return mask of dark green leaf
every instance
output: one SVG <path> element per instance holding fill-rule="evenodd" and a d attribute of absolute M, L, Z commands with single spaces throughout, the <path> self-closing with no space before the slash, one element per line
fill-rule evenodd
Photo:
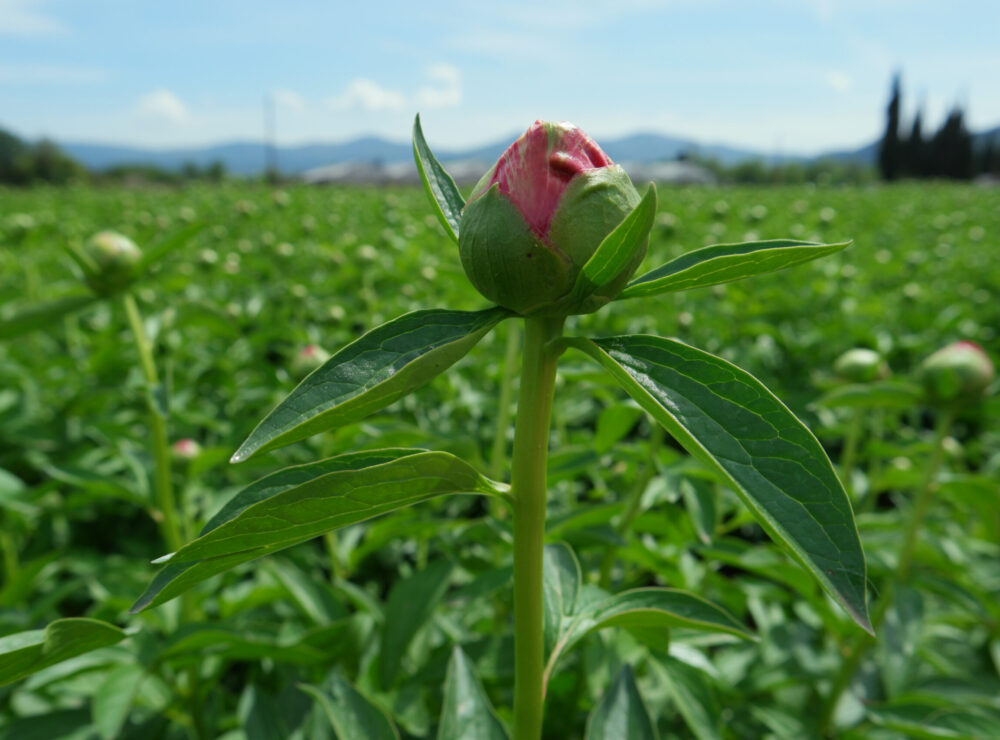
<path fill-rule="evenodd" d="M 622 669 L 609 689 L 588 718 L 585 736 L 586 740 L 656 740 L 658 735 L 636 685 L 630 666 L 625 665 Z"/>
<path fill-rule="evenodd" d="M 663 681 L 674 704 L 695 736 L 700 740 L 720 740 L 722 736 L 720 724 L 722 710 L 716 694 L 704 673 L 688 664 L 666 655 L 659 655 L 653 662 L 654 669 Z"/>
<path fill-rule="evenodd" d="M 459 360 L 500 321 L 510 315 L 504 308 L 495 308 L 472 312 L 435 309 L 416 311 L 397 318 L 372 330 L 338 352 L 308 377 L 259 424 L 232 457 L 232 462 L 240 462 L 257 453 L 290 444 L 331 428 L 359 420 L 389 405 L 425 384 Z"/>
<path fill-rule="evenodd" d="M 435 210 L 435 213 L 447 233 L 457 244 L 462 211 L 465 201 L 452 178 L 434 156 L 423 135 L 419 114 L 415 118 L 413 129 L 413 147 L 415 160 L 425 191 L 428 195 Z"/>
<path fill-rule="evenodd" d="M 399 734 L 386 715 L 352 687 L 340 678 L 332 680 L 329 693 L 315 686 L 301 685 L 302 690 L 311 695 L 323 709 L 337 734 L 338 740 L 399 740 Z"/>
<path fill-rule="evenodd" d="M 448 666 L 444 689 L 444 697 L 437 740 L 507 740 L 508 736 L 492 707 L 476 675 L 473 667 L 459 646 L 455 646 Z"/>
<path fill-rule="evenodd" d="M 648 238 L 653 222 L 657 206 L 657 197 L 655 185 L 651 182 L 643 198 L 631 213 L 610 233 L 604 238 L 596 250 L 580 271 L 572 289 L 573 301 L 583 300 L 592 294 L 599 287 L 607 284 L 622 272 L 636 256 L 636 251 Z"/>
<path fill-rule="evenodd" d="M 388 689 L 392 684 L 399 670 L 405 653 L 417 632 L 431 616 L 434 609 L 447 590 L 452 569 L 451 562 L 440 560 L 404 579 L 396 582 L 391 589 L 386 607 L 381 648 L 378 660 L 380 681 L 384 689 Z"/>
<path fill-rule="evenodd" d="M 544 637 L 546 654 L 550 653 L 555 646 L 564 628 L 574 611 L 581 581 L 581 572 L 578 560 L 570 547 L 562 543 L 548 545 L 544 547 L 543 569 Z"/>
<path fill-rule="evenodd" d="M 851 242 L 825 244 L 785 239 L 714 245 L 691 251 L 633 280 L 621 294 L 621 298 L 642 297 L 730 282 L 789 267 L 837 252 L 849 246 Z"/>
<path fill-rule="evenodd" d="M 351 453 L 273 473 L 240 492 L 205 526 L 200 536 L 160 562 L 170 561 L 132 608 L 134 612 L 168 601 L 201 581 L 238 565 L 305 541 L 326 532 L 441 495 L 459 493 L 500 494 L 506 488 L 483 477 L 468 464 L 448 453 L 394 449 Z"/>
<path fill-rule="evenodd" d="M 871 632 L 866 603 L 866 565 L 850 502 L 826 454 L 812 433 L 756 378 L 724 360 L 680 342 L 652 336 L 638 335 L 595 340 L 571 339 L 566 343 L 583 351 L 604 366 L 624 389 L 678 440 L 688 452 L 723 473 L 768 533 L 790 550 L 864 629 Z"/>
<path fill-rule="evenodd" d="M 126 632 L 113 625 L 97 620 L 85 618 L 69 618 L 53 621 L 45 629 L 16 633 L 0 638 L 0 685 L 11 683 L 47 667 L 94 650 L 116 644 L 126 637 Z"/>
<path fill-rule="evenodd" d="M 44 328 L 70 314 L 78 311 L 98 301 L 99 297 L 91 293 L 71 295 L 49 301 L 33 304 L 17 309 L 0 312 L 0 339 L 8 339 L 38 329 Z"/>

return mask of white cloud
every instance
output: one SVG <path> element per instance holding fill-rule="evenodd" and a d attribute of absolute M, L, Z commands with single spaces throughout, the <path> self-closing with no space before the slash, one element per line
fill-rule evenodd
<path fill-rule="evenodd" d="M 852 81 L 850 77 L 842 72 L 836 71 L 832 71 L 827 74 L 826 81 L 829 86 L 839 93 L 846 93 L 852 88 Z"/>
<path fill-rule="evenodd" d="M 359 109 L 367 111 L 382 111 L 402 109 L 405 105 L 405 96 L 400 92 L 384 88 L 374 81 L 363 78 L 358 78 L 351 81 L 342 93 L 328 100 L 330 107 L 340 110 L 351 109 Z"/>
<path fill-rule="evenodd" d="M 419 88 L 415 97 L 417 107 L 425 109 L 433 108 L 454 107 L 459 105 L 462 99 L 461 74 L 457 68 L 448 64 L 440 63 L 431 66 L 427 71 L 427 76 L 433 84 Z"/>
<path fill-rule="evenodd" d="M 177 95 L 167 89 L 159 89 L 143 96 L 139 99 L 136 112 L 139 117 L 152 121 L 166 122 L 172 124 L 183 124 L 189 119 L 190 115 L 186 106 Z"/>
<path fill-rule="evenodd" d="M 105 69 L 92 68 L 58 65 L 0 65 L 0 84 L 7 85 L 64 85 L 95 84 L 103 82 L 109 77 Z"/>
<path fill-rule="evenodd" d="M 57 35 L 66 33 L 68 29 L 57 19 L 42 12 L 38 7 L 43 4 L 37 0 L 0 0 L 0 35 L 27 36 L 38 36 Z"/>
<path fill-rule="evenodd" d="M 349 82 L 343 91 L 327 101 L 330 107 L 337 110 L 360 110 L 369 112 L 396 111 L 414 107 L 427 109 L 459 106 L 462 100 L 461 71 L 457 68 L 444 62 L 429 66 L 425 73 L 425 82 L 411 95 L 385 87 L 374 81 L 366 78 L 357 78 Z"/>
<path fill-rule="evenodd" d="M 291 90 L 285 89 L 274 89 L 271 94 L 272 100 L 276 106 L 297 112 L 302 112 L 306 107 L 304 99 L 297 93 Z"/>

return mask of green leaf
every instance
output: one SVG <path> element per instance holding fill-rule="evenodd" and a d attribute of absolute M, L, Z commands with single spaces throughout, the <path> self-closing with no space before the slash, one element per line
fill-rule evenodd
<path fill-rule="evenodd" d="M 985 708 L 974 709 L 970 706 L 956 707 L 937 701 L 911 701 L 907 700 L 887 705 L 871 707 L 867 712 L 869 718 L 876 724 L 905 734 L 909 737 L 932 739 L 947 738 L 953 740 L 977 740 L 1000 737 L 1000 714 Z"/>
<path fill-rule="evenodd" d="M 658 735 L 637 687 L 630 667 L 626 664 L 619 673 L 612 685 L 587 719 L 585 740 L 656 740 Z"/>
<path fill-rule="evenodd" d="M 543 556 L 543 590 L 544 640 L 546 654 L 550 653 L 557 643 L 565 625 L 574 611 L 582 577 L 579 563 L 571 548 L 563 543 L 545 545 Z"/>
<path fill-rule="evenodd" d="M 860 408 L 883 408 L 908 409 L 916 407 L 922 399 L 922 390 L 914 384 L 890 380 L 861 384 L 841 385 L 829 391 L 816 401 L 817 405 L 833 408 L 843 407 Z"/>
<path fill-rule="evenodd" d="M 302 690 L 312 696 L 322 708 L 334 729 L 339 740 L 399 740 L 399 734 L 383 711 L 374 705 L 342 679 L 336 678 L 332 682 L 328 692 L 318 687 L 309 685 L 300 685 Z"/>
<path fill-rule="evenodd" d="M 386 606 L 382 642 L 378 660 L 380 681 L 383 688 L 388 689 L 392 684 L 400 668 L 404 654 L 418 631 L 430 617 L 447 590 L 453 565 L 447 560 L 440 560 L 404 579 L 396 582 L 391 589 Z"/>
<path fill-rule="evenodd" d="M 630 403 L 617 403 L 604 408 L 597 420 L 596 429 L 592 442 L 593 448 L 599 453 L 603 454 L 609 451 L 629 433 L 643 413 L 642 409 Z"/>
<path fill-rule="evenodd" d="M 144 272 L 169 253 L 176 251 L 193 238 L 208 225 L 204 222 L 194 222 L 176 230 L 171 234 L 164 236 L 150 244 L 142 247 L 142 257 L 140 263 L 140 271 Z"/>
<path fill-rule="evenodd" d="M 413 129 L 413 146 L 415 161 L 421 180 L 435 210 L 435 214 L 447 233 L 457 244 L 462 211 L 465 201 L 454 181 L 434 156 L 424 137 L 419 115 L 415 119 Z"/>
<path fill-rule="evenodd" d="M 503 494 L 507 486 L 486 479 L 465 462 L 447 453 L 408 449 L 388 449 L 345 454 L 314 463 L 285 469 L 259 480 L 236 495 L 207 524 L 198 538 L 158 562 L 169 562 L 132 608 L 134 613 L 169 600 L 207 578 L 241 564 L 310 539 L 332 530 L 441 495 L 460 493 Z"/>
<path fill-rule="evenodd" d="M 507 740 L 508 736 L 504 728 L 494 711 L 476 675 L 473 667 L 460 647 L 455 646 L 448 667 L 445 682 L 443 703 L 437 740 Z"/>
<path fill-rule="evenodd" d="M 674 704 L 695 736 L 700 740 L 720 740 L 722 736 L 720 722 L 722 714 L 722 709 L 717 696 L 705 673 L 688 664 L 666 655 L 658 655 L 652 663 L 654 670 L 663 681 Z"/>
<path fill-rule="evenodd" d="M 786 239 L 714 245 L 688 252 L 632 281 L 619 298 L 635 298 L 691 289 L 730 282 L 801 264 L 843 250 L 853 242 L 826 244 Z"/>
<path fill-rule="evenodd" d="M 693 527 L 699 539 L 705 544 L 710 544 L 714 535 L 717 524 L 717 510 L 716 495 L 714 483 L 701 477 L 685 476 L 679 480 L 677 486 L 682 496 Z"/>
<path fill-rule="evenodd" d="M 590 632 L 615 626 L 648 630 L 668 630 L 671 626 L 727 634 L 747 640 L 756 640 L 756 636 L 725 610 L 696 595 L 677 589 L 650 587 L 630 590 L 582 605 L 576 612 L 550 654 L 545 670 L 546 683 L 551 676 L 561 656 L 569 651 Z"/>
<path fill-rule="evenodd" d="M 634 210 L 610 233 L 604 238 L 596 250 L 580 271 L 572 289 L 572 301 L 579 301 L 588 297 L 600 287 L 607 284 L 624 270 L 636 255 L 636 251 L 648 238 L 654 219 L 657 206 L 657 195 L 655 185 L 651 182 L 644 196 Z"/>
<path fill-rule="evenodd" d="M 567 343 L 591 356 L 692 455 L 723 473 L 768 533 L 791 552 L 866 631 L 872 632 L 866 605 L 866 564 L 849 499 L 821 445 L 807 428 L 757 379 L 730 363 L 678 341 L 645 335 L 635 335 L 596 340 L 570 339 Z"/>
<path fill-rule="evenodd" d="M 35 630 L 17 633 L 0 638 L 0 685 L 15 682 L 42 669 L 94 650 L 116 644 L 126 638 L 126 633 L 118 627 L 102 621 L 86 618 L 68 618 L 54 621 L 43 630 Z"/>
<path fill-rule="evenodd" d="M 125 664 L 117 667 L 110 672 L 98 688 L 92 700 L 92 712 L 94 723 L 102 740 L 113 740 L 119 737 L 144 676 L 145 670 L 141 665 Z"/>
<path fill-rule="evenodd" d="M 60 320 L 65 316 L 83 309 L 101 299 L 92 293 L 65 296 L 61 298 L 22 307 L 18 309 L 0 312 L 0 339 L 9 339 L 34 330 L 44 328 Z"/>
<path fill-rule="evenodd" d="M 359 420 L 387 406 L 424 385 L 460 359 L 498 323 L 511 314 L 504 309 L 494 308 L 473 312 L 433 309 L 416 311 L 397 318 L 370 331 L 338 352 L 297 386 L 255 429 L 232 457 L 232 462 L 241 462 L 255 454 L 290 444 L 331 428 Z"/>

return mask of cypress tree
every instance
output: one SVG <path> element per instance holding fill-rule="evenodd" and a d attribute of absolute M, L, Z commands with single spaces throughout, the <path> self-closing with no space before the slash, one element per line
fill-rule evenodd
<path fill-rule="evenodd" d="M 889 181 L 897 179 L 901 173 L 901 144 L 899 135 L 901 87 L 899 74 L 897 73 L 893 80 L 891 96 L 887 109 L 887 124 L 885 133 L 879 147 L 879 165 L 881 173 L 884 179 Z"/>

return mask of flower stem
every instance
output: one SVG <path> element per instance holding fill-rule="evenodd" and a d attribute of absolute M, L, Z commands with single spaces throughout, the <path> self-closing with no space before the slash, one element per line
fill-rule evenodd
<path fill-rule="evenodd" d="M 944 442 L 952 426 L 955 414 L 951 411 L 943 411 L 939 417 L 934 439 L 931 458 L 925 473 L 923 484 L 916 499 L 904 542 L 897 564 L 896 576 L 898 581 L 903 582 L 907 581 L 910 573 L 918 534 L 929 508 L 934 490 L 934 484 L 944 456 Z"/>
<path fill-rule="evenodd" d="M 511 414 L 511 404 L 513 392 L 513 384 L 521 338 L 520 326 L 515 322 L 509 322 L 507 329 L 507 340 L 504 365 L 499 394 L 497 423 L 490 460 L 490 475 L 498 480 L 502 474 L 505 460 L 506 443 Z"/>
<path fill-rule="evenodd" d="M 922 484 L 917 494 L 893 576 L 872 614 L 871 623 L 875 632 L 879 629 L 885 616 L 892 604 L 895 584 L 904 584 L 909 577 L 919 533 L 931 502 L 936 480 L 944 455 L 944 441 L 954 421 L 954 411 L 945 411 L 940 414 L 936 428 L 931 457 L 926 468 Z M 865 633 L 850 649 L 834 681 L 820 717 L 820 731 L 824 734 L 829 732 L 834 713 L 843 693 L 850 684 L 863 658 L 876 643 L 876 639 Z"/>
<path fill-rule="evenodd" d="M 853 470 L 855 466 L 859 444 L 863 429 L 864 409 L 855 409 L 850 421 L 845 441 L 843 453 L 841 459 L 841 474 L 845 488 L 850 497 L 854 500 L 853 481 Z"/>
<path fill-rule="evenodd" d="M 184 537 L 177 514 L 171 480 L 170 459 L 170 449 L 167 433 L 165 413 L 156 399 L 156 390 L 160 383 L 156 367 L 151 344 L 146 334 L 140 312 L 132 294 L 126 292 L 122 298 L 147 386 L 146 392 L 152 447 L 154 458 L 154 491 L 156 506 L 159 512 L 158 523 L 165 542 L 172 552 L 177 551 L 184 543 Z"/>
<path fill-rule="evenodd" d="M 513 504 L 515 673 L 514 696 L 514 737 L 518 740 L 536 740 L 541 737 L 544 704 L 543 557 L 546 505 L 546 469 L 552 405 L 559 350 L 553 349 L 549 343 L 561 335 L 564 318 L 560 317 L 526 318 L 521 380 L 512 457 L 511 490 Z"/>

